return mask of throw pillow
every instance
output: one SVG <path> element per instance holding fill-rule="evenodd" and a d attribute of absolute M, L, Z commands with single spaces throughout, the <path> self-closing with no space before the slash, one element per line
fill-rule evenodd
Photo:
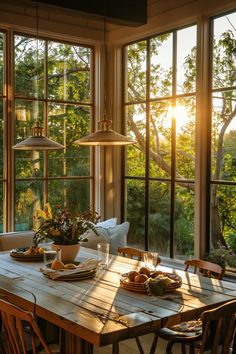
<path fill-rule="evenodd" d="M 110 253 L 113 254 L 117 254 L 117 251 L 118 247 L 125 247 L 127 244 L 127 236 L 129 229 L 130 224 L 127 221 L 113 228 L 109 228 L 108 230 L 110 243 Z"/>
<path fill-rule="evenodd" d="M 83 234 L 83 237 L 88 239 L 88 241 L 86 242 L 82 242 L 80 243 L 82 247 L 85 247 L 93 249 L 97 249 L 97 243 L 102 242 L 109 242 L 109 235 L 107 229 L 100 227 L 96 227 L 96 229 L 99 235 L 98 236 L 91 230 L 89 230 Z"/>
<path fill-rule="evenodd" d="M 88 239 L 88 241 L 86 242 L 81 242 L 81 246 L 84 247 L 95 249 L 97 249 L 97 243 L 102 242 L 109 242 L 110 244 L 110 253 L 113 254 L 117 254 L 117 251 L 118 247 L 122 247 L 126 246 L 127 242 L 127 236 L 129 229 L 129 222 L 125 222 L 121 224 L 114 227 L 104 228 L 105 227 L 96 226 L 96 229 L 99 235 L 98 237 L 93 231 L 88 231 L 82 235 Z"/>
<path fill-rule="evenodd" d="M 96 227 L 102 227 L 108 229 L 106 228 L 115 227 L 117 224 L 117 218 L 112 218 L 101 222 L 98 222 L 96 225 Z"/>

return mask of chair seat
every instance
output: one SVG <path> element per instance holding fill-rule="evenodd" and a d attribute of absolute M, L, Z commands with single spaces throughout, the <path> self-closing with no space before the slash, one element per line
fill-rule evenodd
<path fill-rule="evenodd" d="M 179 324 L 167 328 L 169 332 L 169 335 L 173 335 L 177 333 L 189 336 L 192 335 L 197 335 L 202 333 L 202 322 L 199 318 L 199 320 L 188 321 L 179 323 Z"/>

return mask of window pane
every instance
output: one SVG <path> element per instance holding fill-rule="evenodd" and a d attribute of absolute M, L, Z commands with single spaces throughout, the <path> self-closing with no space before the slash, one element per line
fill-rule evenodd
<path fill-rule="evenodd" d="M 4 136 L 3 137 L 4 122 L 4 118 L 3 103 L 4 105 L 3 100 L 0 99 L 0 178 L 3 178 L 4 171 L 3 170 L 4 166 L 3 153 L 4 140 L 3 142 Z"/>
<path fill-rule="evenodd" d="M 150 64 L 150 81 L 151 79 L 150 88 L 150 94 L 151 98 L 159 97 L 170 96 L 172 92 L 172 60 L 173 52 L 172 54 L 173 40 L 173 36 L 170 32 L 169 34 L 165 34 L 154 38 L 150 40 L 150 48 L 151 52 L 150 59 L 151 63 Z"/>
<path fill-rule="evenodd" d="M 150 182 L 150 203 L 149 226 L 149 240 L 150 250 L 157 252 L 162 256 L 169 256 L 169 249 L 170 227 L 170 185 L 166 183 Z"/>
<path fill-rule="evenodd" d="M 212 128 L 212 180 L 225 180 L 236 181 L 236 115 L 235 111 L 236 103 L 236 90 L 228 91 L 223 91 L 213 95 Z"/>
<path fill-rule="evenodd" d="M 212 244 L 214 248 L 219 248 L 219 245 L 228 246 L 236 252 L 236 232 L 235 228 L 236 222 L 236 186 L 222 185 L 214 184 L 211 188 L 211 238 Z"/>
<path fill-rule="evenodd" d="M 194 184 L 188 184 L 176 187 L 175 210 L 175 226 L 174 249 L 174 254 L 176 258 L 187 258 L 192 255 L 194 255 Z"/>
<path fill-rule="evenodd" d="M 0 33 L 0 94 L 1 96 L 4 92 L 4 37 L 3 33 Z"/>
<path fill-rule="evenodd" d="M 49 180 L 49 202 L 53 209 L 58 204 L 64 207 L 68 207 L 78 208 L 82 212 L 87 210 L 90 204 L 90 180 L 83 180 L 74 179 L 70 180 Z"/>
<path fill-rule="evenodd" d="M 175 109 L 176 127 L 176 178 L 194 179 L 195 175 L 195 149 L 196 151 L 195 142 L 195 97 L 186 97 L 188 98 L 178 99 Z"/>
<path fill-rule="evenodd" d="M 31 136 L 32 136 L 32 129 L 36 122 L 37 119 L 40 125 L 40 126 L 44 127 L 44 106 L 43 102 L 32 101 L 24 100 L 15 100 L 15 107 L 16 129 L 16 143 L 17 143 Z"/>
<path fill-rule="evenodd" d="M 212 256 L 221 262 L 226 260 L 226 265 L 236 267 L 235 254 L 230 254 L 231 250 L 236 253 L 235 231 L 236 217 L 236 201 L 235 197 L 236 187 L 233 183 L 236 183 L 236 109 L 236 92 L 235 88 L 236 76 L 236 64 L 235 49 L 236 37 L 234 24 L 236 21 L 236 12 L 219 17 L 213 20 L 213 42 L 212 61 L 213 65 L 212 72 L 212 112 L 211 169 L 212 181 L 223 181 L 223 184 L 211 183 L 211 201 L 210 206 L 211 224 L 211 246 L 217 250 Z M 233 184 L 227 184 L 228 181 Z"/>
<path fill-rule="evenodd" d="M 217 88 L 219 89 L 227 87 L 231 87 L 235 85 L 236 75 L 236 68 L 235 49 L 236 33 L 235 29 L 236 17 L 236 12 L 217 18 L 213 22 L 214 31 L 213 56 L 212 54 L 213 62 L 213 88 Z"/>
<path fill-rule="evenodd" d="M 16 177 L 19 178 L 42 177 L 43 176 L 44 168 L 44 154 L 43 152 L 35 151 L 15 151 L 15 157 L 16 165 L 15 163 L 16 173 Z"/>
<path fill-rule="evenodd" d="M 191 27 L 185 28 L 181 30 L 177 31 L 177 85 L 176 90 L 178 94 L 184 93 L 195 92 L 196 88 L 196 25 Z"/>
<path fill-rule="evenodd" d="M 53 42 L 49 42 L 48 49 L 48 94 L 50 98 L 60 100 L 86 102 L 90 101 L 91 93 L 90 67 L 91 55 L 91 50 L 88 48 L 81 47 L 74 45 Z"/>
<path fill-rule="evenodd" d="M 131 105 L 126 108 L 126 113 L 128 124 L 128 135 L 134 137 L 138 143 L 138 144 L 127 146 L 127 156 L 126 175 L 141 176 L 145 176 L 145 148 L 146 126 L 146 120 L 145 105 L 140 105 Z"/>
<path fill-rule="evenodd" d="M 170 178 L 171 170 L 171 121 L 169 111 L 171 105 L 171 101 L 166 100 L 156 102 L 151 104 L 150 115 L 150 170 L 149 168 L 150 177 L 155 177 Z"/>
<path fill-rule="evenodd" d="M 0 183 L 0 231 L 2 234 L 3 230 L 4 221 L 3 208 L 3 202 L 4 202 L 3 198 L 4 194 L 3 185 L 4 184 Z"/>
<path fill-rule="evenodd" d="M 74 145 L 74 141 L 88 134 L 90 130 L 90 108 L 83 106 L 77 106 L 58 104 L 51 104 L 49 107 L 49 137 L 54 140 L 62 144 L 66 147 L 64 150 L 57 152 L 51 152 L 49 155 L 49 176 L 88 176 L 90 173 L 90 151 L 89 147 L 79 147 Z"/>
<path fill-rule="evenodd" d="M 130 226 L 127 243 L 132 246 L 137 248 L 144 249 L 144 237 L 145 207 L 145 182 L 143 181 L 130 180 L 126 180 L 127 200 L 127 211 L 126 219 L 130 222 Z"/>
<path fill-rule="evenodd" d="M 32 229 L 33 225 L 33 219 L 34 211 L 39 208 L 43 205 L 43 182 L 41 181 L 31 180 L 33 181 L 21 181 L 16 182 L 15 201 L 15 230 L 17 231 L 28 230 Z"/>
<path fill-rule="evenodd" d="M 15 36 L 15 94 L 19 96 L 34 97 L 43 97 L 44 93 L 44 76 L 45 54 L 45 41 L 38 39 L 28 37 L 20 36 Z"/>
<path fill-rule="evenodd" d="M 35 101 L 17 100 L 15 102 L 16 132 L 16 143 L 17 143 L 31 136 L 32 136 L 32 128 L 35 124 L 36 118 L 39 116 L 38 120 L 41 126 L 44 126 L 43 116 L 44 108 L 43 103 L 39 103 Z M 16 178 L 20 178 L 39 177 L 43 176 L 44 166 L 44 156 L 43 152 L 35 151 L 19 151 L 15 150 L 15 168 Z"/>
<path fill-rule="evenodd" d="M 125 101 L 128 102 L 138 101 L 142 99 L 145 99 L 146 95 L 146 41 L 142 41 L 128 46 L 126 54 L 127 54 L 127 69 L 126 85 L 125 89 L 126 95 Z"/>

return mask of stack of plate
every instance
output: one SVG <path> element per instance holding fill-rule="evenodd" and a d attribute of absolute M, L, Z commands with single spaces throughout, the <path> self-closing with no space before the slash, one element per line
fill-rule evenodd
<path fill-rule="evenodd" d="M 63 275 L 59 277 L 58 277 L 54 280 L 65 281 L 75 281 L 87 279 L 92 277 L 97 274 L 96 273 L 97 270 L 95 269 L 91 269 L 93 270 L 81 271 L 81 270 L 76 273 L 70 274 L 66 274 L 67 271 L 66 270 L 64 271 L 65 275 Z M 50 278 L 50 276 L 45 274 L 46 276 Z"/>
<path fill-rule="evenodd" d="M 10 256 L 18 260 L 27 261 L 43 261 L 43 254 L 28 254 L 25 252 L 29 250 L 29 247 L 19 247 L 21 248 L 12 249 L 10 252 Z"/>
<path fill-rule="evenodd" d="M 121 287 L 127 290 L 135 292 L 145 293 L 147 292 L 147 288 L 145 283 L 139 283 L 128 281 L 130 280 L 126 277 L 121 277 L 120 281 Z"/>
<path fill-rule="evenodd" d="M 76 268 L 61 269 L 57 270 L 52 270 L 51 268 L 51 264 L 47 264 L 46 267 L 42 267 L 41 270 L 44 275 L 50 279 L 54 280 L 69 281 L 75 281 L 87 279 L 92 277 L 96 274 L 97 270 L 97 266 L 96 265 L 86 266 L 84 270 L 80 267 Z M 74 266 L 80 266 L 78 265 L 82 262 L 73 262 Z"/>

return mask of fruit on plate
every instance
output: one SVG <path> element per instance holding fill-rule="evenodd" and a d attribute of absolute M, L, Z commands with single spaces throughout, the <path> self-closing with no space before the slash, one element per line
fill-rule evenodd
<path fill-rule="evenodd" d="M 23 253 L 26 255 L 38 255 L 43 254 L 44 250 L 45 249 L 41 247 L 37 247 L 31 246 Z"/>
<path fill-rule="evenodd" d="M 135 277 L 139 274 L 137 271 L 130 271 L 128 274 L 128 278 L 130 282 L 134 282 L 135 281 Z"/>
<path fill-rule="evenodd" d="M 148 281 L 148 276 L 145 274 L 139 274 L 135 276 L 134 281 L 137 283 L 144 283 L 147 279 Z"/>
<path fill-rule="evenodd" d="M 54 260 L 51 265 L 51 269 L 56 270 L 64 269 L 65 267 L 64 263 L 58 260 Z"/>
<path fill-rule="evenodd" d="M 68 263 L 64 265 L 64 268 L 67 269 L 75 269 L 78 267 L 74 264 L 72 263 Z"/>
<path fill-rule="evenodd" d="M 146 267 L 142 267 L 139 269 L 139 273 L 142 274 L 144 274 L 148 276 L 149 278 L 151 271 Z"/>

